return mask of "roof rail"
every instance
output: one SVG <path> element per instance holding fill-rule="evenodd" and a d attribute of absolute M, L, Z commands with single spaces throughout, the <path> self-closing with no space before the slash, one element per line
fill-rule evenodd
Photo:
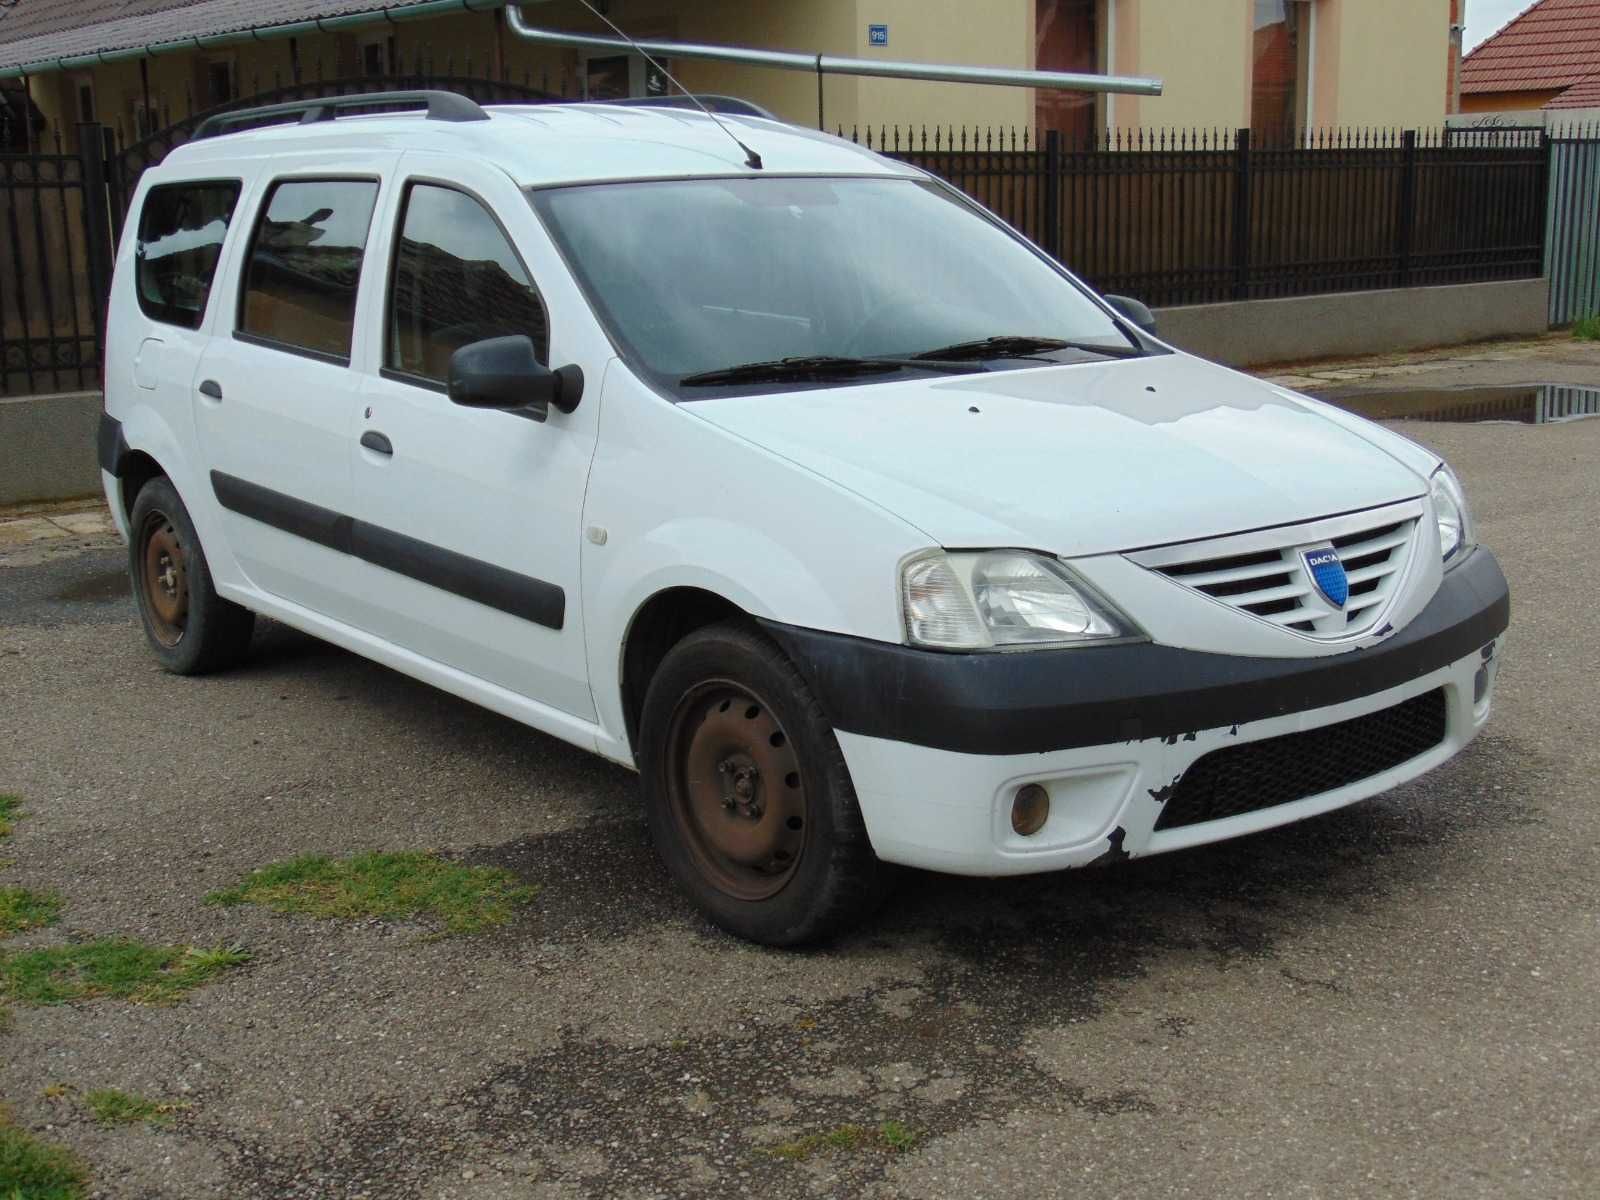
<path fill-rule="evenodd" d="M 418 90 L 362 93 L 311 99 L 235 110 L 210 116 L 198 126 L 190 140 L 198 140 L 232 132 L 236 126 L 258 122 L 278 124 L 296 121 L 303 125 L 335 120 L 341 110 L 397 105 L 426 106 L 427 119 L 451 122 L 470 122 L 490 119 L 482 107 L 466 96 L 441 90 Z"/>
<path fill-rule="evenodd" d="M 674 108 L 697 109 L 701 106 L 715 113 L 730 115 L 750 116 L 777 121 L 781 120 L 768 110 L 748 100 L 723 95 L 701 94 L 692 97 L 683 93 L 669 96 L 653 96 L 606 100 L 591 102 L 616 106 L 633 107 Z"/>

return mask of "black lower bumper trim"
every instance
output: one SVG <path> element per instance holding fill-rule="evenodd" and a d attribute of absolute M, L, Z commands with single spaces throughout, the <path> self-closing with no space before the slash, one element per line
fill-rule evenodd
<path fill-rule="evenodd" d="M 966 753 L 994 755 L 1032 753 L 1184 734 L 1325 707 L 1401 686 L 1479 650 L 1507 629 L 1510 613 L 1509 587 L 1493 555 L 1480 547 L 1446 575 L 1434 599 L 1408 625 L 1382 644 L 1326 657 L 1279 659 L 1222 655 L 1148 644 L 1009 653 L 957 654 L 929 651 L 766 622 L 765 626 L 805 675 L 835 727 L 853 733 Z"/>
<path fill-rule="evenodd" d="M 97 433 L 97 457 L 101 469 L 120 478 L 123 459 L 128 455 L 128 448 L 123 432 L 121 423 L 102 410 Z"/>

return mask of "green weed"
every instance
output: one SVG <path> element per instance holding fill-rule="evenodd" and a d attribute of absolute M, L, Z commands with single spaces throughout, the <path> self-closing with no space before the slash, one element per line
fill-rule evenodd
<path fill-rule="evenodd" d="M 26 889 L 0 886 L 0 939 L 24 930 L 47 926 L 56 923 L 62 904 L 61 898 L 53 892 L 32 892 Z"/>
<path fill-rule="evenodd" d="M 249 953 L 235 946 L 204 950 L 191 947 L 156 946 L 130 939 L 106 939 L 0 955 L 0 997 L 26 1005 L 45 1006 L 105 997 L 124 999 L 139 1003 L 172 1002 L 226 970 L 248 960 Z"/>
<path fill-rule="evenodd" d="M 82 1163 L 69 1151 L 62 1147 L 41 1141 L 15 1125 L 6 1112 L 0 1109 L 0 1196 L 8 1200 L 81 1200 L 88 1185 L 88 1174 Z"/>
<path fill-rule="evenodd" d="M 1595 314 L 1578 321 L 1573 328 L 1573 335 L 1576 339 L 1595 341 L 1600 341 L 1600 314 Z"/>
<path fill-rule="evenodd" d="M 7 837 L 12 832 L 14 819 L 21 813 L 21 800 L 17 795 L 0 793 L 0 839 Z"/>
<path fill-rule="evenodd" d="M 146 1123 L 161 1126 L 169 1124 L 173 1114 L 188 1108 L 186 1104 L 153 1101 L 140 1096 L 109 1088 L 92 1090 L 84 1094 L 83 1101 L 98 1123 L 110 1125 Z"/>
<path fill-rule="evenodd" d="M 239 886 L 212 894 L 207 902 L 224 905 L 259 904 L 277 911 L 321 918 L 398 917 L 433 916 L 452 934 L 472 934 L 508 921 L 515 906 L 530 901 L 538 889 L 517 884 L 512 874 L 499 868 L 463 866 L 424 852 L 370 853 L 342 860 L 310 855 L 256 870 Z"/>
<path fill-rule="evenodd" d="M 842 1125 L 828 1131 L 807 1135 L 793 1141 L 766 1148 L 768 1155 L 787 1161 L 801 1161 L 818 1152 L 839 1152 L 870 1148 L 899 1153 L 909 1151 L 920 1139 L 920 1135 L 898 1120 L 886 1120 L 875 1129 L 852 1124 Z"/>

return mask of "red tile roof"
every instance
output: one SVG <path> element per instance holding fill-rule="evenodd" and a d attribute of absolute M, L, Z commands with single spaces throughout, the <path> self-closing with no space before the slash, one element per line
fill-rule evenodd
<path fill-rule="evenodd" d="M 1561 109 L 1600 108 L 1600 69 L 1595 74 L 1578 83 L 1547 103 L 1543 107 L 1548 110 Z"/>
<path fill-rule="evenodd" d="M 1477 48 L 1463 61 L 1461 86 L 1463 94 L 1552 90 L 1570 87 L 1600 71 L 1600 0 L 1540 0 Z"/>

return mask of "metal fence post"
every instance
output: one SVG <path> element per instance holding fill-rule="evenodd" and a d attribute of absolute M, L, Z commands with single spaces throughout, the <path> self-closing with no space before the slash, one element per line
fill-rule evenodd
<path fill-rule="evenodd" d="M 1252 134 L 1251 128 L 1240 128 L 1236 134 L 1232 232 L 1233 300 L 1246 300 L 1249 294 L 1251 222 L 1253 197 Z"/>
<path fill-rule="evenodd" d="M 1397 286 L 1407 287 L 1411 286 L 1418 186 L 1417 130 L 1405 130 L 1403 134 L 1402 164 L 1396 228 Z"/>
<path fill-rule="evenodd" d="M 1044 228 L 1043 248 L 1058 261 L 1062 258 L 1062 217 L 1061 213 L 1062 185 L 1062 158 L 1061 135 L 1058 130 L 1048 130 L 1045 135 Z"/>
<path fill-rule="evenodd" d="M 109 213 L 110 198 L 105 169 L 105 140 L 101 124 L 90 122 L 77 125 L 82 179 L 86 266 L 97 350 L 103 361 L 105 342 L 105 323 L 111 283 L 112 259 Z"/>

